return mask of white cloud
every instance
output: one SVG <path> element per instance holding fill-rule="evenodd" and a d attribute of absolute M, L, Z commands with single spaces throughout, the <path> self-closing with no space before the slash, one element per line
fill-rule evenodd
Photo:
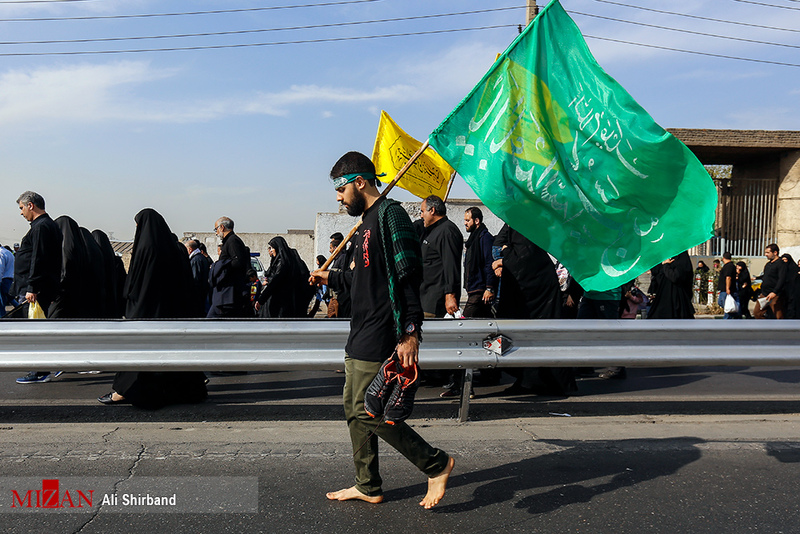
<path fill-rule="evenodd" d="M 337 106 L 362 106 L 368 110 L 378 110 L 391 104 L 464 96 L 490 67 L 502 46 L 471 41 L 434 55 L 404 56 L 403 63 L 387 65 L 383 57 L 381 66 L 370 69 L 372 86 L 366 76 L 357 87 L 307 84 L 290 86 L 284 90 L 255 92 L 233 95 L 227 93 L 199 98 L 181 90 L 181 70 L 155 68 L 147 61 L 125 61 L 103 64 L 82 64 L 25 70 L 11 70 L 0 74 L 0 125 L 33 128 L 42 128 L 55 123 L 85 123 L 109 121 L 136 123 L 185 123 L 213 121 L 232 116 L 260 115 L 287 116 L 300 107 L 321 107 L 320 113 L 325 119 L 334 116 Z"/>
<path fill-rule="evenodd" d="M 403 84 L 399 84 L 391 86 L 365 90 L 357 90 L 347 87 L 340 87 L 309 85 L 295 85 L 284 91 L 271 93 L 261 93 L 251 100 L 241 102 L 238 109 L 231 110 L 240 113 L 254 113 L 272 115 L 287 115 L 292 107 L 311 103 L 318 104 L 350 104 L 369 103 L 389 101 L 405 101 L 414 100 L 422 97 L 422 93 L 414 86 Z"/>
<path fill-rule="evenodd" d="M 104 65 L 81 64 L 57 68 L 42 68 L 29 71 L 11 70 L 0 75 L 0 124 L 25 124 L 42 120 L 97 121 L 112 119 L 134 119 L 143 111 L 120 101 L 125 86 L 137 85 L 172 76 L 174 72 L 151 69 L 147 62 L 123 61 Z"/>
<path fill-rule="evenodd" d="M 36 127 L 55 122 L 91 122 L 112 121 L 178 123 L 209 121 L 235 115 L 261 115 L 286 116 L 297 106 L 341 104 L 374 104 L 389 101 L 407 101 L 422 98 L 425 93 L 415 86 L 401 83 L 365 89 L 359 88 L 312 85 L 294 85 L 282 91 L 253 93 L 249 95 L 220 95 L 216 98 L 198 99 L 188 95 L 178 101 L 169 96 L 158 99 L 148 99 L 138 96 L 140 91 L 146 91 L 153 82 L 176 77 L 179 71 L 152 68 L 148 62 L 125 61 L 100 65 L 84 64 L 53 68 L 41 68 L 29 71 L 13 70 L 0 74 L 0 124 L 7 126 L 12 124 Z M 333 116 L 328 109 L 326 117 Z"/>

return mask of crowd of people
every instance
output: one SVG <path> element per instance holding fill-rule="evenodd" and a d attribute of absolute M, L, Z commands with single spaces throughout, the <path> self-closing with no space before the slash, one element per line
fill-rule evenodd
<path fill-rule="evenodd" d="M 717 303 L 723 310 L 725 319 L 749 318 L 764 319 L 800 319 L 800 261 L 796 262 L 789 253 L 781 254 L 777 244 L 771 243 L 765 249 L 765 256 L 767 261 L 761 274 L 753 278 L 745 261 L 734 262 L 730 252 L 723 253 L 722 260 L 714 260 L 713 268 L 709 268 L 703 260 L 699 261 L 694 273 L 705 276 L 716 276 Z M 754 309 L 752 316 L 749 309 L 752 301 Z"/>
<path fill-rule="evenodd" d="M 135 215 L 136 231 L 128 273 L 104 231 L 88 231 L 67 215 L 51 220 L 41 196 L 28 190 L 17 199 L 22 217 L 30 222 L 30 229 L 15 249 L 0 246 L 0 301 L 2 309 L 22 303 L 15 312 L 18 317 L 27 313 L 27 305 L 37 302 L 47 318 L 297 318 L 318 316 L 324 303 L 327 318 L 352 318 L 351 286 L 343 283 L 316 287 L 309 284 L 310 270 L 299 254 L 280 236 L 270 239 L 267 251 L 270 260 L 263 284 L 250 265 L 250 250 L 234 231 L 234 220 L 224 216 L 215 221 L 214 230 L 220 241 L 217 261 L 212 261 L 204 244 L 193 238 L 181 243 L 160 214 L 148 207 Z M 702 260 L 694 270 L 686 251 L 651 269 L 651 284 L 644 292 L 633 279 L 610 291 L 585 291 L 557 260 L 507 224 L 494 237 L 485 224 L 482 210 L 474 205 L 463 212 L 466 243 L 456 223 L 448 217 L 446 202 L 433 194 L 420 203 L 419 216 L 412 224 L 420 250 L 420 311 L 424 318 L 453 317 L 535 319 L 629 319 L 640 315 L 654 319 L 693 319 L 694 274 L 712 271 Z M 800 304 L 800 267 L 788 254 L 780 255 L 776 244 L 766 246 L 767 263 L 756 287 L 745 262 L 734 263 L 729 252 L 714 262 L 721 308 L 732 297 L 737 309 L 725 312 L 724 318 L 750 318 L 748 302 L 755 301 L 754 318 L 797 318 Z M 98 399 L 104 403 L 128 402 L 149 408 L 206 397 L 202 374 L 119 373 L 111 393 Z M 594 374 L 595 370 L 564 368 L 510 369 L 514 381 L 504 394 L 569 395 L 577 390 L 575 376 Z M 355 248 L 338 232 L 330 236 L 329 253 L 341 248 L 328 269 L 336 276 L 350 277 L 355 264 Z M 422 377 L 425 384 L 443 387 L 442 398 L 462 395 L 463 372 L 425 372 Z M 502 377 L 498 370 L 481 370 L 475 379 L 474 386 L 496 386 Z M 16 380 L 20 383 L 49 382 L 57 373 L 37 369 Z M 624 378 L 624 368 L 597 369 L 600 378 Z M 186 389 L 160 387 L 161 379 L 186 383 Z M 171 399 L 155 394 L 161 390 L 175 392 Z M 318 255 L 315 269 L 319 269 L 328 259 Z"/>
<path fill-rule="evenodd" d="M 327 258 L 318 255 L 313 272 L 281 236 L 271 239 L 267 250 L 270 260 L 263 284 L 250 264 L 250 250 L 234 230 L 234 220 L 221 216 L 213 226 L 220 243 L 216 262 L 197 239 L 180 242 L 160 213 L 146 207 L 135 216 L 136 229 L 128 272 L 103 231 L 90 232 L 66 215 L 51 220 L 41 195 L 27 190 L 17 200 L 21 214 L 31 226 L 16 248 L 0 247 L 0 305 L 15 307 L 11 313 L 23 318 L 35 306 L 48 318 L 145 319 L 212 318 L 298 318 L 318 315 L 324 302 L 327 317 L 350 318 L 351 331 L 345 350 L 345 411 L 352 440 L 357 477 L 355 486 L 327 494 L 329 499 L 379 502 L 383 499 L 377 464 L 377 438 L 385 439 L 429 477 L 428 492 L 420 504 L 429 509 L 440 501 L 454 462 L 444 451 L 432 447 L 402 420 L 387 426 L 364 411 L 364 393 L 391 357 L 403 368 L 416 367 L 424 318 L 595 319 L 635 319 L 640 312 L 647 319 L 692 319 L 695 270 L 686 251 L 652 268 L 650 287 L 643 292 L 634 279 L 608 291 L 585 291 L 551 255 L 506 223 L 495 236 L 486 227 L 482 210 L 474 205 L 463 212 L 466 243 L 456 223 L 448 217 L 446 202 L 433 194 L 420 203 L 418 220 L 413 221 L 399 203 L 381 195 L 371 160 L 353 151 L 342 157 L 330 172 L 337 198 L 352 216 L 361 216 L 361 226 L 349 245 L 341 233 L 330 235 L 329 252 L 340 251 L 326 270 Z M 789 255 L 780 256 L 777 245 L 766 246 L 767 263 L 756 290 L 745 262 L 734 263 L 726 251 L 718 267 L 719 304 L 726 307 L 725 318 L 747 317 L 748 301 L 756 299 L 755 318 L 797 318 L 800 301 L 800 268 Z M 97 399 L 104 404 L 128 403 L 152 410 L 169 404 L 202 402 L 207 396 L 207 376 L 200 372 L 126 372 L 117 372 L 110 392 Z M 514 381 L 504 394 L 569 395 L 577 390 L 576 376 L 596 369 L 526 368 L 508 370 Z M 463 372 L 424 374 L 426 382 L 443 386 L 442 397 L 463 395 Z M 23 384 L 46 382 L 60 373 L 36 369 L 16 381 Z M 479 387 L 500 384 L 498 370 L 483 370 L 474 384 Z M 601 378 L 625 378 L 624 367 L 599 369 Z M 698 271 L 710 270 L 701 260 Z M 731 298 L 738 306 L 729 310 Z"/>

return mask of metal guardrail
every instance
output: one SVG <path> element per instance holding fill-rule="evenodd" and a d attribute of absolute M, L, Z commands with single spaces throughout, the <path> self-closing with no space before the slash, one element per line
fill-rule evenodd
<path fill-rule="evenodd" d="M 73 321 L 22 320 L 3 322 L 0 326 L 0 370 L 56 369 L 70 371 L 93 369 L 120 371 L 129 370 L 334 370 L 342 367 L 345 346 L 349 332 L 349 320 L 215 320 L 141 321 Z M 496 333 L 498 328 L 492 320 L 451 322 L 439 321 L 425 322 L 422 359 L 426 368 L 444 369 L 456 367 L 490 367 L 496 365 L 497 356 L 481 348 L 483 339 Z"/>
<path fill-rule="evenodd" d="M 419 363 L 425 369 L 466 369 L 466 383 L 471 385 L 472 369 L 553 366 L 578 367 L 626 366 L 655 367 L 702 365 L 736 365 L 759 366 L 800 365 L 800 321 L 710 320 L 513 320 L 464 319 L 425 321 Z M 333 370 L 341 367 L 350 323 L 346 320 L 292 320 L 61 321 L 57 320 L 4 320 L 0 326 L 0 370 L 26 371 L 33 369 L 72 371 L 91 370 L 123 371 L 128 370 Z M 466 421 L 470 388 L 465 385 L 458 419 Z"/>
<path fill-rule="evenodd" d="M 710 320 L 546 320 L 465 319 L 459 320 L 425 320 L 420 356 L 421 367 L 429 369 L 552 366 L 601 366 L 614 365 L 653 367 L 696 365 L 800 365 L 800 321 Z M 349 327 L 348 320 L 299 320 L 60 321 L 56 320 L 4 320 L 0 325 L 0 370 L 55 369 L 73 371 L 91 369 L 116 370 L 321 370 L 341 368 Z M 502 335 L 511 342 L 502 355 L 484 348 L 484 342 Z"/>

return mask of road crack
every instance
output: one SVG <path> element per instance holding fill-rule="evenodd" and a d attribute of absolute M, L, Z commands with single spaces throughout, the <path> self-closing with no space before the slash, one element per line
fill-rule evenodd
<path fill-rule="evenodd" d="M 525 428 L 521 425 L 521 424 L 517 423 L 515 425 L 518 429 L 531 438 L 536 441 L 539 441 L 539 437 L 530 431 Z"/>
<path fill-rule="evenodd" d="M 113 434 L 119 430 L 121 428 L 118 426 L 112 430 L 101 436 L 104 442 L 108 444 L 108 438 Z"/>
<path fill-rule="evenodd" d="M 135 471 L 147 452 L 147 447 L 143 444 L 141 444 L 137 455 L 127 472 L 127 476 L 117 481 L 112 488 L 112 494 L 116 494 L 119 486 L 124 482 L 133 478 Z M 73 534 L 79 534 L 97 518 L 102 510 L 103 506 L 102 501 L 100 504 L 88 520 L 76 530 L 75 530 Z M 108 433 L 109 435 L 119 429 L 118 428 Z"/>

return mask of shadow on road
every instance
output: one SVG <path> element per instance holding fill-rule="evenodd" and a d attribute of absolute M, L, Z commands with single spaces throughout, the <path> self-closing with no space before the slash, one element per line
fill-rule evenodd
<path fill-rule="evenodd" d="M 800 383 L 800 370 L 775 370 L 773 371 L 749 371 L 743 374 L 771 380 L 780 383 L 786 383 L 793 384 Z"/>
<path fill-rule="evenodd" d="M 685 466 L 700 459 L 701 451 L 694 446 L 705 441 L 698 438 L 687 437 L 667 440 L 643 439 L 594 442 L 590 445 L 580 442 L 548 441 L 551 445 L 561 446 L 563 450 L 469 473 L 451 476 L 449 487 L 476 486 L 472 493 L 472 499 L 461 503 L 441 505 L 433 510 L 439 513 L 456 513 L 472 511 L 490 505 L 514 501 L 514 507 L 532 514 L 544 514 L 572 504 L 585 503 L 598 496 L 673 474 Z M 386 492 L 387 499 L 405 499 L 425 492 L 423 484 Z"/>
<path fill-rule="evenodd" d="M 111 390 L 114 373 L 88 374 L 66 373 L 47 384 L 25 385 L 12 384 L 0 394 L 0 423 L 104 422 L 221 421 L 341 420 L 342 416 L 341 397 L 344 375 L 332 372 L 283 371 L 212 375 L 208 386 L 210 399 L 203 404 L 170 406 L 154 412 L 134 408 L 128 405 L 103 406 L 95 399 Z M 728 414 L 751 415 L 797 413 L 800 402 L 794 383 L 800 382 L 800 368 L 765 369 L 718 367 L 630 369 L 627 380 L 607 380 L 591 379 L 579 381 L 579 393 L 569 397 L 527 395 L 509 396 L 503 394 L 509 382 L 490 387 L 475 387 L 476 397 L 470 403 L 469 418 L 474 421 L 498 420 L 525 417 L 553 417 L 563 414 L 586 417 L 653 415 L 715 415 Z M 450 419 L 458 417 L 458 399 L 439 397 L 442 387 L 420 387 L 413 418 L 419 420 L 427 418 Z M 12 381 L 16 374 L 0 373 L 0 380 Z M 789 384 L 784 386 L 765 384 L 763 378 Z M 753 381 L 760 382 L 759 389 L 751 387 Z M 652 395 L 640 393 L 660 390 Z M 783 395 L 771 394 L 774 388 Z M 703 383 L 708 378 L 709 390 Z"/>
<path fill-rule="evenodd" d="M 800 450 L 796 443 L 776 442 L 769 442 L 766 444 L 767 454 L 782 463 L 800 463 Z"/>

